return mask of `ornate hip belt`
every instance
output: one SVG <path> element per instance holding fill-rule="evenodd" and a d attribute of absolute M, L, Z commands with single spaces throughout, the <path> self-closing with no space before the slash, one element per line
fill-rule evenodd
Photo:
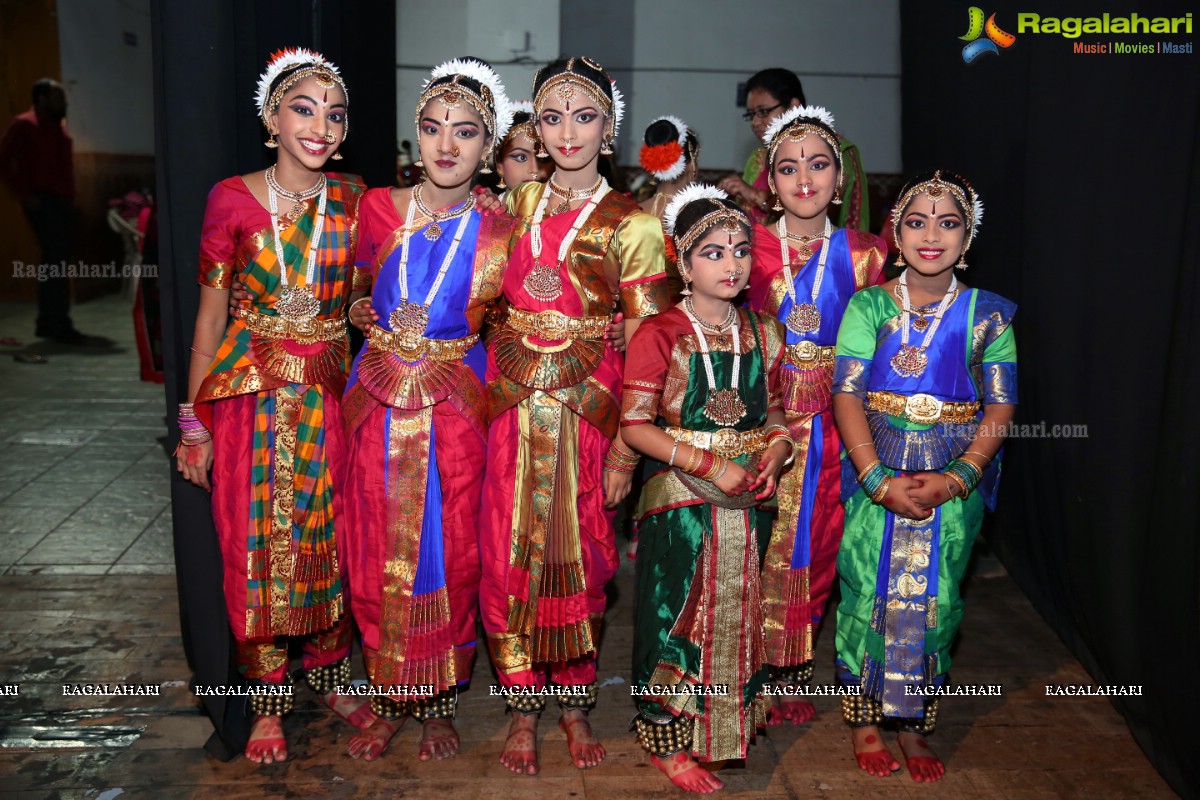
<path fill-rule="evenodd" d="M 270 316 L 243 310 L 240 315 L 240 319 L 253 334 L 266 339 L 277 340 L 289 340 L 302 344 L 312 344 L 343 339 L 346 333 L 346 317 L 339 317 L 322 320 L 315 318 L 289 318 L 278 316 Z"/>
<path fill-rule="evenodd" d="M 806 340 L 786 346 L 784 362 L 804 371 L 818 367 L 827 367 L 833 365 L 835 358 L 835 346 L 821 346 L 811 341 Z"/>
<path fill-rule="evenodd" d="M 707 450 L 724 457 L 730 458 L 762 451 L 766 445 L 767 431 L 763 427 L 745 431 L 738 431 L 730 428 L 726 428 L 710 432 L 695 431 L 676 427 L 664 427 L 664 431 L 678 442 Z"/>
<path fill-rule="evenodd" d="M 471 334 L 464 337 L 452 339 L 431 339 L 409 331 L 388 331 L 378 326 L 370 326 L 366 335 L 370 347 L 396 354 L 406 361 L 413 362 L 426 358 L 435 361 L 451 362 L 462 360 L 468 352 L 480 339 L 479 334 Z"/>
<path fill-rule="evenodd" d="M 521 334 L 537 336 L 542 339 L 554 341 L 561 340 L 582 340 L 603 341 L 604 332 L 611 319 L 607 316 L 571 317 L 554 310 L 532 312 L 516 308 L 509 308 L 506 326 Z"/>
<path fill-rule="evenodd" d="M 866 407 L 871 410 L 884 412 L 892 416 L 902 417 L 912 422 L 920 424 L 932 424 L 940 422 L 965 423 L 974 421 L 980 407 L 980 402 L 956 402 L 942 401 L 928 394 L 917 394 L 909 396 L 883 391 L 867 393 Z"/>

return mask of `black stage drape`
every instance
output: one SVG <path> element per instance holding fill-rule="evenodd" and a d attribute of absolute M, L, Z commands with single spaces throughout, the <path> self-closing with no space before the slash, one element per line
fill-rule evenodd
<path fill-rule="evenodd" d="M 395 85 L 395 3 L 390 0 L 257 0 L 250 2 L 179 3 L 156 0 L 152 6 L 158 210 L 161 253 L 160 268 L 168 418 L 174 421 L 176 404 L 186 395 L 188 357 L 199 294 L 196 280 L 198 241 L 208 191 L 219 179 L 264 168 L 272 161 L 254 105 L 256 81 L 271 52 L 297 45 L 321 51 L 339 66 L 348 85 L 350 127 L 342 161 L 329 162 L 328 169 L 362 174 L 370 186 L 394 184 L 396 136 Z M 221 585 L 221 562 L 206 493 L 174 475 L 172 489 L 175 548 L 183 642 L 195 685 L 229 685 L 237 683 Z M 248 733 L 245 703 L 207 697 L 203 705 L 217 729 L 206 747 L 217 757 L 230 758 L 243 750 Z"/>
<path fill-rule="evenodd" d="M 1018 33 L 1018 11 L 1060 17 L 1116 16 L 1181 17 L 1195 6 L 1179 0 L 1102 5 L 1074 0 L 1040 3 L 996 2 L 983 9 L 1018 40 L 1010 48 L 965 65 L 961 55 L 969 5 L 905 1 L 902 6 L 903 159 L 907 173 L 945 165 L 973 180 L 987 208 L 966 281 L 1015 299 L 1020 368 L 1020 424 L 1087 425 L 1085 438 L 1016 438 L 1008 446 L 998 510 L 987 536 L 1022 589 L 1099 684 L 1141 686 L 1143 695 L 1111 698 L 1139 744 L 1172 787 L 1183 796 L 1200 795 L 1200 764 L 1195 757 L 1195 726 L 1200 710 L 1195 682 L 1200 645 L 1198 425 L 1185 403 L 1200 396 L 1200 380 L 1191 329 L 1200 314 L 1197 273 L 1200 256 L 1200 55 L 1073 53 L 1073 42 L 1196 42 L 1195 34 L 1086 34 L 1074 40 L 1051 34 Z"/>

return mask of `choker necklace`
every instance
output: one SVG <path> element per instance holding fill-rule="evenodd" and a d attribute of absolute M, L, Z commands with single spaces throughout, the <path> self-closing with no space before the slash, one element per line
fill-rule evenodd
<path fill-rule="evenodd" d="M 423 215 L 430 218 L 432 222 L 425 230 L 423 234 L 428 241 L 435 241 L 441 237 L 443 230 L 440 223 L 445 222 L 466 215 L 474 206 L 474 200 L 470 198 L 460 206 L 454 208 L 447 212 L 435 212 L 428 208 L 423 201 L 421 195 L 421 188 L 425 184 L 421 183 L 413 187 L 412 194 L 413 203 Z"/>
<path fill-rule="evenodd" d="M 574 201 L 594 194 L 598 189 L 603 178 L 599 175 L 596 182 L 589 189 L 572 189 L 558 185 L 551 176 L 548 183 L 552 192 L 557 195 L 565 198 L 564 202 L 555 207 L 551 213 L 554 215 L 564 213 L 570 210 L 570 203 Z"/>
<path fill-rule="evenodd" d="M 722 328 L 729 327 L 733 360 L 729 389 L 717 389 L 713 365 L 704 328 L 711 330 L 715 327 L 705 322 L 695 313 L 689 297 L 684 300 L 684 309 L 696 334 L 701 351 L 709 392 L 709 396 L 703 407 L 703 415 L 721 427 L 728 428 L 740 421 L 747 413 L 747 407 L 738 392 L 741 360 L 739 331 L 737 310 L 731 304 L 727 322 L 722 324 Z"/>
<path fill-rule="evenodd" d="M 822 284 L 829 250 L 832 225 L 827 216 L 823 233 L 818 237 L 797 237 L 787 232 L 785 217 L 781 216 L 777 224 L 777 232 L 779 236 L 785 288 L 792 304 L 792 308 L 784 321 L 787 328 L 793 333 L 801 335 L 819 330 L 821 323 L 821 315 L 816 304 Z M 799 250 L 800 257 L 806 261 L 812 256 L 812 249 L 808 244 L 819 239 L 825 242 L 822 248 L 811 292 L 810 302 L 799 303 L 794 284 L 797 276 L 792 275 L 788 244 L 789 239 L 806 240 Z"/>
<path fill-rule="evenodd" d="M 413 190 L 414 202 L 409 204 L 405 220 L 398 271 L 400 302 L 389 316 L 389 323 L 392 330 L 403 336 L 402 346 L 415 349 L 419 339 L 424 333 L 429 323 L 429 310 L 441 286 L 469 222 L 468 212 L 475 207 L 474 197 L 469 197 L 462 207 L 441 218 L 460 217 L 453 240 L 443 259 L 438 273 L 422 304 L 409 303 L 408 270 L 409 247 L 417 209 L 419 205 L 419 183 Z M 423 214 L 428 214 L 427 210 L 421 209 Z M 439 237 L 426 237 L 433 240 Z"/>
<path fill-rule="evenodd" d="M 552 264 L 542 262 L 543 247 L 541 229 L 549 196 L 553 187 L 552 179 L 544 186 L 532 219 L 530 231 L 531 247 L 534 265 L 523 281 L 524 288 L 534 299 L 547 303 L 552 302 L 562 295 L 563 287 L 560 268 L 579 231 L 597 205 L 610 189 L 601 176 L 569 231 L 560 244 L 556 262 Z M 580 199 L 585 195 L 577 195 L 574 199 Z"/>
<path fill-rule="evenodd" d="M 933 322 L 926 333 L 920 346 L 909 346 L 909 338 L 912 309 L 907 286 L 907 269 L 900 276 L 897 287 L 900 291 L 902 309 L 901 332 L 901 346 L 890 362 L 893 372 L 902 377 L 919 377 L 928 365 L 927 349 L 935 334 L 945 313 L 958 294 L 957 278 L 953 276 L 949 287 L 934 313 Z"/>
<path fill-rule="evenodd" d="M 704 320 L 696 311 L 692 296 L 684 297 L 683 303 L 685 312 L 689 318 L 697 322 L 705 329 L 715 334 L 723 334 L 727 332 L 736 319 L 736 311 L 732 303 L 729 304 L 726 317 L 721 323 L 715 325 Z"/>
<path fill-rule="evenodd" d="M 931 307 L 932 303 L 926 306 L 914 307 L 910 305 L 905 305 L 905 299 L 898 284 L 893 288 L 893 293 L 903 309 L 917 316 L 912 322 L 912 328 L 919 333 L 924 333 L 930 324 L 930 320 L 935 312 Z M 953 291 L 954 296 L 950 300 L 951 305 L 955 302 L 960 290 L 956 287 Z"/>
<path fill-rule="evenodd" d="M 293 321 L 315 318 L 320 310 L 320 303 L 311 289 L 316 271 L 316 255 L 324 225 L 327 195 L 324 175 L 321 176 L 316 220 L 308 241 L 307 260 L 304 285 L 290 286 L 288 282 L 288 266 L 284 256 L 281 231 L 279 223 L 278 196 L 275 188 L 272 170 L 268 169 L 268 198 L 273 234 L 273 245 L 280 270 L 281 294 L 275 305 L 275 311 L 286 320 Z M 305 209 L 301 205 L 301 215 Z"/>
<path fill-rule="evenodd" d="M 313 186 L 300 192 L 293 192 L 285 189 L 278 183 L 275 173 L 277 165 L 272 165 L 265 170 L 264 175 L 269 191 L 294 203 L 285 215 L 292 224 L 304 214 L 307 201 L 320 194 L 325 190 L 327 179 L 322 172 Z M 274 210 L 273 215 L 278 213 Z"/>

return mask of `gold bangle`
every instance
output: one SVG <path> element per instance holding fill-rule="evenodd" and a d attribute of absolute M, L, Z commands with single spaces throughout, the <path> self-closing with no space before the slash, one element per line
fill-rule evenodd
<path fill-rule="evenodd" d="M 869 441 L 861 443 L 852 447 L 846 451 L 847 458 L 855 450 L 861 447 L 872 445 L 875 443 L 870 440 Z"/>
<path fill-rule="evenodd" d="M 944 472 L 943 475 L 952 480 L 960 486 L 962 490 L 962 494 L 957 496 L 965 500 L 969 493 L 969 490 L 963 478 L 953 472 Z"/>
<path fill-rule="evenodd" d="M 963 455 L 968 454 L 974 454 L 979 455 L 986 460 L 985 465 L 993 460 L 994 457 L 988 456 L 982 452 L 968 449 L 964 453 Z"/>
<path fill-rule="evenodd" d="M 880 505 L 885 498 L 890 488 L 891 480 L 892 480 L 890 475 L 885 477 L 870 498 L 873 503 Z"/>
<path fill-rule="evenodd" d="M 860 484 L 870 471 L 876 466 L 882 464 L 880 459 L 876 458 L 858 473 L 857 479 Z"/>
<path fill-rule="evenodd" d="M 699 463 L 703 456 L 700 448 L 691 445 L 691 451 L 686 465 L 682 468 L 682 472 L 690 475 L 694 469 Z"/>

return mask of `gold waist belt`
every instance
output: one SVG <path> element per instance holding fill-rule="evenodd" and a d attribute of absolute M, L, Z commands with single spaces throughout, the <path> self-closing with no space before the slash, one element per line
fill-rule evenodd
<path fill-rule="evenodd" d="M 867 393 L 866 407 L 871 410 L 884 412 L 892 416 L 902 417 L 912 422 L 920 424 L 931 424 L 939 422 L 964 423 L 973 421 L 980 408 L 980 402 L 956 402 L 942 401 L 928 394 L 917 394 L 909 396 L 883 391 Z"/>
<path fill-rule="evenodd" d="M 253 334 L 272 340 L 290 340 L 302 344 L 310 344 L 333 341 L 344 338 L 346 331 L 346 318 L 341 316 L 323 320 L 315 318 L 291 318 L 280 316 L 270 316 L 243 310 L 240 315 L 240 319 Z"/>
<path fill-rule="evenodd" d="M 471 334 L 464 337 L 452 339 L 431 339 L 410 331 L 389 331 L 374 325 L 368 329 L 366 336 L 370 347 L 376 349 L 394 353 L 406 361 L 413 362 L 426 358 L 435 361 L 449 362 L 462 360 L 468 352 L 480 339 L 479 334 Z"/>
<path fill-rule="evenodd" d="M 691 445 L 727 458 L 734 458 L 743 454 L 760 452 L 766 447 L 767 433 L 766 428 L 758 428 L 747 431 L 738 431 L 730 428 L 726 428 L 710 432 L 704 432 L 674 427 L 665 427 L 664 431 L 679 443 Z"/>
<path fill-rule="evenodd" d="M 554 310 L 533 312 L 511 307 L 508 311 L 507 326 L 519 333 L 553 341 L 569 339 L 603 341 L 605 329 L 611 320 L 608 316 L 571 317 Z"/>
<path fill-rule="evenodd" d="M 788 345 L 785 351 L 785 362 L 803 370 L 831 366 L 835 359 L 835 346 L 821 346 L 811 341 L 806 340 L 794 344 Z"/>

